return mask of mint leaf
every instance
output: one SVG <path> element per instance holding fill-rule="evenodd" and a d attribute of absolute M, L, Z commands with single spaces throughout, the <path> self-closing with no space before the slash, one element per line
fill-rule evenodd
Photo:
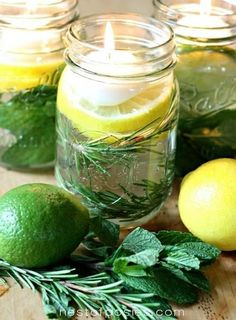
<path fill-rule="evenodd" d="M 130 253 L 136 253 L 134 254 L 140 253 L 140 255 L 132 257 L 134 263 L 141 263 L 146 265 L 151 263 L 152 265 L 156 259 L 159 255 L 163 248 L 160 242 L 153 233 L 141 228 L 136 228 L 129 234 L 126 237 L 118 248 L 112 255 L 112 256 L 106 259 L 105 264 L 108 266 L 112 266 L 115 260 L 122 257 L 123 258 L 129 256 Z M 153 257 L 150 256 L 150 251 L 145 250 L 153 250 L 152 253 L 155 256 Z M 150 257 L 144 257 L 146 252 Z"/>
<path fill-rule="evenodd" d="M 193 269 L 199 270 L 200 268 L 200 260 L 196 257 L 195 256 L 188 253 L 188 251 L 180 250 L 178 250 L 178 248 L 173 247 L 169 250 L 167 250 L 167 255 L 164 259 L 166 262 L 179 268 L 184 268 L 188 270 Z"/>
<path fill-rule="evenodd" d="M 198 270 L 182 270 L 178 269 L 174 266 L 168 264 L 164 262 L 162 262 L 162 266 L 167 269 L 174 274 L 179 278 L 184 281 L 189 283 L 197 288 L 206 292 L 209 292 L 210 290 L 209 283 L 205 276 Z"/>
<path fill-rule="evenodd" d="M 113 271 L 117 273 L 123 273 L 128 274 L 126 270 L 131 270 L 128 268 L 134 267 L 138 268 L 138 267 L 143 270 L 148 267 L 154 266 L 158 261 L 159 256 L 159 252 L 153 249 L 147 249 L 136 254 L 125 257 L 122 257 L 115 260 L 113 266 Z M 140 274 L 141 273 L 135 275 L 137 276 L 142 275 L 146 275 L 146 274 L 145 270 Z M 131 263 L 135 265 L 129 266 L 129 265 Z"/>
<path fill-rule="evenodd" d="M 187 252 L 191 255 L 193 255 L 197 257 L 203 262 L 207 263 L 212 262 L 220 255 L 220 250 L 213 246 L 209 244 L 202 242 L 190 242 L 186 243 L 181 243 L 178 247 L 181 251 L 181 249 L 186 251 Z"/>
<path fill-rule="evenodd" d="M 206 161 L 218 158 L 227 157 L 233 157 L 236 149 L 236 110 L 226 108 L 223 110 L 216 110 L 196 116 L 190 115 L 191 121 L 185 121 L 184 116 L 179 123 L 179 133 L 177 139 L 177 146 L 176 159 L 177 173 L 182 176 L 193 170 Z M 222 91 L 226 88 L 222 87 Z M 232 101 L 233 105 L 236 101 Z M 189 157 L 185 157 L 187 153 Z"/>
<path fill-rule="evenodd" d="M 94 233 L 97 238 L 104 244 L 111 247 L 116 245 L 119 239 L 119 235 L 120 229 L 119 225 L 113 223 L 108 220 L 105 219 L 100 216 L 97 216 L 90 219 L 90 231 Z"/>
<path fill-rule="evenodd" d="M 124 257 L 126 256 L 126 252 L 122 247 L 122 245 L 120 245 L 112 254 L 111 256 L 106 258 L 104 262 L 106 266 L 110 266 L 111 267 L 116 259 L 121 258 L 119 257 Z"/>
<path fill-rule="evenodd" d="M 183 272 L 184 276 L 188 279 L 189 283 L 190 283 L 195 286 L 201 290 L 206 291 L 204 292 L 209 292 L 210 290 L 209 282 L 208 281 L 206 277 L 199 271 L 195 270 L 187 271 L 183 270 Z"/>
<path fill-rule="evenodd" d="M 42 122 L 38 121 L 37 125 L 35 124 L 33 131 L 25 136 L 22 136 L 22 138 L 19 138 L 17 142 L 5 151 L 5 152 L 2 156 L 2 161 L 17 168 L 29 166 L 52 163 L 55 157 L 55 131 L 54 129 L 55 123 L 48 119 L 48 124 L 49 125 L 45 126 L 45 118 Z"/>
<path fill-rule="evenodd" d="M 148 294 L 152 294 L 167 300 L 180 304 L 187 304 L 196 302 L 198 298 L 198 289 L 209 292 L 209 284 L 206 278 L 199 270 L 203 263 L 210 262 L 219 255 L 219 250 L 195 237 L 190 233 L 184 233 L 176 231 L 161 231 L 157 233 L 150 232 L 141 228 L 136 228 L 125 238 L 123 242 L 117 249 L 111 248 L 112 252 L 110 256 L 106 256 L 104 261 L 95 261 L 94 267 L 99 267 L 99 270 L 109 271 L 110 276 L 115 280 L 122 280 L 124 289 L 130 292 L 134 292 Z"/>
<path fill-rule="evenodd" d="M 187 232 L 171 231 L 167 230 L 163 230 L 156 233 L 156 235 L 157 237 L 163 245 L 174 245 L 189 242 L 202 242 L 200 239 L 192 235 L 191 233 Z"/>
<path fill-rule="evenodd" d="M 156 294 L 160 297 L 179 304 L 188 304 L 193 303 L 197 301 L 198 297 L 196 289 L 189 284 L 179 278 L 168 270 L 161 267 L 154 271 L 153 276 L 139 277 L 132 277 L 121 274 L 119 274 L 119 278 L 124 281 L 126 285 L 140 291 Z"/>
<path fill-rule="evenodd" d="M 198 295 L 196 289 L 191 285 L 180 279 L 175 275 L 169 271 L 161 267 L 161 268 L 156 269 L 154 273 L 155 277 L 155 281 L 158 286 L 159 295 L 163 298 L 167 299 L 167 300 L 175 302 L 179 304 L 187 304 L 196 302 L 198 299 Z"/>
<path fill-rule="evenodd" d="M 83 240 L 83 244 L 90 252 L 91 253 L 99 257 L 103 258 L 107 258 L 112 253 L 113 249 L 112 247 L 103 245 L 101 242 L 96 241 L 93 239 Z"/>
<path fill-rule="evenodd" d="M 115 260 L 113 267 L 113 272 L 117 273 L 118 274 L 124 274 L 128 276 L 138 277 L 142 276 L 146 276 L 147 274 L 144 267 L 139 265 L 128 265 L 128 261 L 124 258 L 120 258 L 120 259 Z"/>
<path fill-rule="evenodd" d="M 153 249 L 147 249 L 138 253 L 124 258 L 119 258 L 121 259 L 125 259 L 128 263 L 131 262 L 135 264 L 138 264 L 145 267 L 154 266 L 158 261 L 159 256 L 159 252 L 157 250 Z"/>
<path fill-rule="evenodd" d="M 168 250 L 173 252 L 177 250 L 186 252 L 177 254 L 183 256 L 187 254 L 192 257 L 191 259 L 193 264 L 194 257 L 199 259 L 200 263 L 206 264 L 214 261 L 220 254 L 220 250 L 213 246 L 209 244 L 203 242 L 199 239 L 191 234 L 186 232 L 184 233 L 176 231 L 161 231 L 156 234 L 161 243 L 166 246 L 165 251 Z M 171 254 L 170 260 L 174 259 L 172 252 Z M 194 268 L 197 269 L 196 267 L 197 263 Z M 187 255 L 186 258 L 187 261 Z"/>
<path fill-rule="evenodd" d="M 139 228 L 134 229 L 125 239 L 122 244 L 122 248 L 126 250 L 134 253 L 138 253 L 147 249 L 152 249 L 157 251 L 157 253 L 162 251 L 163 247 L 160 242 L 153 233 L 139 227 Z"/>
<path fill-rule="evenodd" d="M 2 161 L 17 167 L 32 166 L 52 162 L 55 157 L 55 111 L 57 87 L 55 86 L 48 86 L 39 86 L 30 90 L 21 91 L 11 98 L 9 101 L 0 103 L 0 128 L 9 130 L 10 134 L 15 137 L 15 143 L 9 146 L 2 155 Z"/>

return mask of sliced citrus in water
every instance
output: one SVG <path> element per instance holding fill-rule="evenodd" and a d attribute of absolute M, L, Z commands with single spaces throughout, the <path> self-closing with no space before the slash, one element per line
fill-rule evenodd
<path fill-rule="evenodd" d="M 131 98 L 124 102 L 116 105 L 109 106 L 97 105 L 93 104 L 89 101 L 89 97 L 83 97 L 83 94 L 79 93 L 80 87 L 77 88 L 78 96 L 72 91 L 70 83 L 70 72 L 67 68 L 63 74 L 59 85 L 58 100 L 58 110 L 67 117 L 80 132 L 91 138 L 99 138 L 105 135 L 124 135 L 129 134 L 143 128 L 157 119 L 163 119 L 170 107 L 173 89 L 172 83 L 173 79 L 166 84 L 149 86 Z M 91 86 L 91 96 L 93 93 L 93 89 Z"/>
<path fill-rule="evenodd" d="M 235 53 L 231 50 L 226 48 L 222 48 L 221 51 L 212 49 L 203 49 L 199 48 L 192 51 L 188 51 L 188 48 L 181 50 L 181 47 L 180 47 L 177 66 L 176 70 L 178 79 L 180 80 L 180 86 L 182 82 L 188 83 L 193 85 L 197 87 L 198 92 L 208 92 L 212 90 L 216 89 L 223 83 L 232 77 L 234 78 L 236 73 L 236 57 Z"/>
<path fill-rule="evenodd" d="M 59 59 L 48 63 L 18 65 L 10 64 L 0 64 L 0 92 L 4 92 L 10 90 L 17 91 L 32 88 L 41 84 L 50 84 L 52 75 L 63 62 Z"/>

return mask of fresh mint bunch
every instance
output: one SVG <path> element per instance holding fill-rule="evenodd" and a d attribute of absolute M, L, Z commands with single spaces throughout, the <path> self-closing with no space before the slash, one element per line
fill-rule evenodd
<path fill-rule="evenodd" d="M 93 256 L 93 266 L 97 266 L 100 270 L 109 268 L 111 276 L 115 279 L 121 279 L 130 290 L 137 290 L 147 293 L 152 293 L 164 299 L 180 304 L 185 304 L 197 302 L 198 297 L 198 289 L 208 292 L 210 290 L 208 281 L 200 271 L 201 267 L 211 264 L 219 256 L 220 252 L 217 248 L 203 242 L 189 233 L 185 233 L 174 231 L 161 231 L 157 233 L 150 232 L 141 228 L 137 228 L 127 236 L 117 249 L 111 250 L 106 246 L 100 245 L 92 239 L 88 240 L 84 243 L 90 251 L 90 260 Z M 101 260 L 101 253 L 104 254 Z"/>
<path fill-rule="evenodd" d="M 0 275 L 2 279 L 9 276 L 16 280 L 21 286 L 36 290 L 41 293 L 46 313 L 49 318 L 56 318 L 67 319 L 75 315 L 76 309 L 114 319 L 163 320 L 171 320 L 176 318 L 168 302 L 174 302 L 178 304 L 187 304 L 196 302 L 198 298 L 198 289 L 209 292 L 210 288 L 208 281 L 200 271 L 201 267 L 213 263 L 221 252 L 216 248 L 203 242 L 189 233 L 185 233 L 174 231 L 161 231 L 157 233 L 151 232 L 141 228 L 136 228 L 117 246 L 119 235 L 119 227 L 108 221 L 104 220 L 99 217 L 94 217 L 91 221 L 90 233 L 84 241 L 84 246 L 78 255 L 73 255 L 70 263 L 73 267 L 61 266 L 50 270 L 36 271 L 19 268 L 10 265 L 4 261 L 0 261 Z"/>

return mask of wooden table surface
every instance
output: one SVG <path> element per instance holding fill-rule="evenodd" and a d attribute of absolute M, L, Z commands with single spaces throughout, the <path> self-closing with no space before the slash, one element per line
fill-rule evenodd
<path fill-rule="evenodd" d="M 184 308 L 177 306 L 173 306 L 174 310 L 179 319 L 184 320 L 236 320 L 236 252 L 231 253 L 224 253 L 216 263 L 205 271 L 212 285 L 212 290 L 211 295 L 206 294 L 202 294 L 198 304 Z M 11 283 L 11 287 L 8 291 L 4 292 L 4 288 L 0 288 L 0 320 L 47 320 L 43 313 L 41 301 L 39 295 L 27 289 L 23 290 Z M 18 173 L 11 171 L 7 171 L 0 168 L 0 195 L 12 188 L 18 185 L 35 182 L 55 183 L 53 172 L 49 172 L 37 174 L 32 174 Z M 176 186 L 172 195 L 159 215 L 148 227 L 155 230 L 160 229 L 166 229 L 185 230 L 179 219 L 177 205 L 178 188 Z"/>

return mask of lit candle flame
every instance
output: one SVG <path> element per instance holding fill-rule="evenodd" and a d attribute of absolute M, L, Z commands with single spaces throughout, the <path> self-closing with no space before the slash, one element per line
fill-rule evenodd
<path fill-rule="evenodd" d="M 26 0 L 26 4 L 27 12 L 31 13 L 35 11 L 37 8 L 37 0 Z"/>
<path fill-rule="evenodd" d="M 104 43 L 104 50 L 105 50 L 107 54 L 109 59 L 111 58 L 111 54 L 115 49 L 114 33 L 112 27 L 111 23 L 109 22 L 107 22 L 105 30 Z"/>
<path fill-rule="evenodd" d="M 209 14 L 211 14 L 212 2 L 211 0 L 200 0 L 200 12 L 201 16 L 211 15 Z"/>

